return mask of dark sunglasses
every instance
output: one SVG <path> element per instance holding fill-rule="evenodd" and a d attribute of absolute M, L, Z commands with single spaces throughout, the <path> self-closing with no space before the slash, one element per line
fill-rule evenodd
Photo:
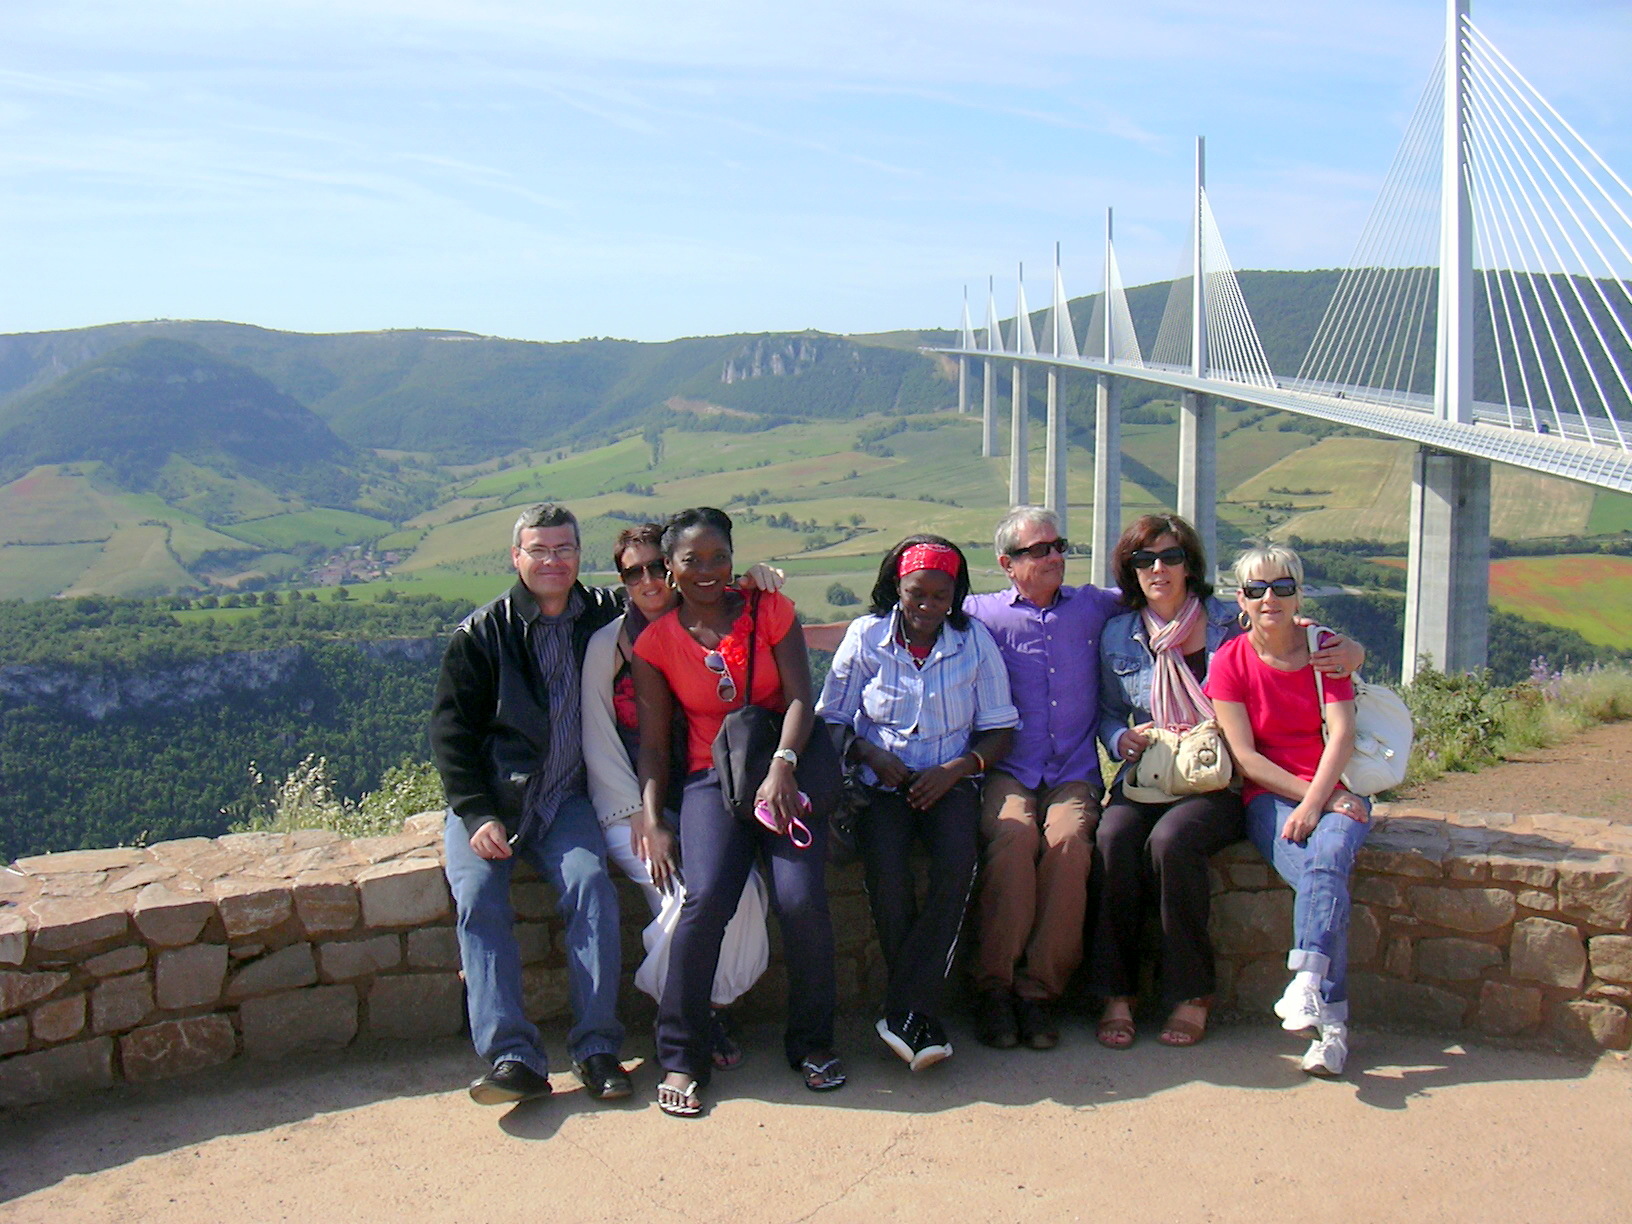
<path fill-rule="evenodd" d="M 1063 537 L 1050 541 L 1040 542 L 1027 547 L 1011 548 L 1007 554 L 1010 558 L 1017 559 L 1024 556 L 1040 560 L 1046 558 L 1051 551 L 1056 553 L 1063 554 L 1069 549 L 1069 541 Z"/>
<path fill-rule="evenodd" d="M 620 576 L 624 583 L 631 585 L 645 578 L 653 580 L 662 580 L 667 572 L 665 562 L 660 559 L 641 564 L 618 569 Z"/>
<path fill-rule="evenodd" d="M 1186 564 L 1187 558 L 1184 548 L 1178 546 L 1174 546 L 1158 551 L 1140 549 L 1133 552 L 1130 559 L 1134 569 L 1150 569 L 1159 559 L 1165 567 L 1173 568 Z"/>
<path fill-rule="evenodd" d="M 1257 580 L 1250 580 L 1241 584 L 1240 591 L 1249 600 L 1260 600 L 1271 590 L 1278 598 L 1289 598 L 1297 593 L 1297 581 L 1290 577 L 1282 577 L 1271 581 Z"/>

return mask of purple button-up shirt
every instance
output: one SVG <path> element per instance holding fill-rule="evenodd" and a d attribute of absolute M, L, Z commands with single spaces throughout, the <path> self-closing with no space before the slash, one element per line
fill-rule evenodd
<path fill-rule="evenodd" d="M 1039 609 L 1015 589 L 967 597 L 963 610 L 986 625 L 997 643 L 1008 670 L 1013 701 L 1022 719 L 1011 750 L 999 766 L 1028 788 L 1035 789 L 1082 780 L 1097 788 L 1102 785 L 1095 736 L 1098 715 L 1099 639 L 1106 620 L 1122 611 L 1117 593 L 1088 585 L 1078 587 L 1062 586 L 1051 606 Z"/>

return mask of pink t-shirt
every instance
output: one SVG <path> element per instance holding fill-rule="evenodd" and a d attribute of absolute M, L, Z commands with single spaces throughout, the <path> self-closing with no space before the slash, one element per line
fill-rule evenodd
<path fill-rule="evenodd" d="M 1262 660 L 1252 646 L 1249 635 L 1243 634 L 1224 643 L 1211 660 L 1204 690 L 1211 699 L 1244 705 L 1258 751 L 1281 768 L 1307 781 L 1314 779 L 1323 751 L 1322 721 L 1312 665 L 1290 672 L 1273 668 Z M 1349 677 L 1338 678 L 1323 677 L 1326 703 L 1354 700 L 1353 682 Z M 1243 801 L 1248 801 L 1268 790 L 1249 779 L 1243 779 Z"/>

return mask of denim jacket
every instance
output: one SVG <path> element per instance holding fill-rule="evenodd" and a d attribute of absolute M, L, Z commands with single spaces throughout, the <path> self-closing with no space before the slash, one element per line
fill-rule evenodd
<path fill-rule="evenodd" d="M 1150 705 L 1154 663 L 1141 613 L 1136 611 L 1117 615 L 1105 625 L 1100 644 L 1099 739 L 1113 759 L 1116 755 L 1116 741 L 1124 728 L 1151 721 Z M 1213 596 L 1203 603 L 1207 622 L 1205 651 L 1209 662 L 1223 642 L 1240 633 L 1236 604 Z"/>

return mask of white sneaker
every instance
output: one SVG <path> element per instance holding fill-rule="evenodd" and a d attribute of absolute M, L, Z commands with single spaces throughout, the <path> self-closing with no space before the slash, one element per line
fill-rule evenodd
<path fill-rule="evenodd" d="M 1309 1074 L 1324 1077 L 1336 1077 L 1342 1074 L 1348 1051 L 1346 1023 L 1323 1023 L 1319 1028 L 1319 1036 L 1312 1043 L 1302 1060 L 1302 1070 Z"/>
<path fill-rule="evenodd" d="M 1320 977 L 1312 972 L 1300 971 L 1294 977 L 1279 1000 L 1274 1005 L 1273 1011 L 1282 1021 L 1282 1026 L 1286 1031 L 1297 1032 L 1320 1028 L 1326 1021 L 1326 1005 L 1320 989 Z"/>

